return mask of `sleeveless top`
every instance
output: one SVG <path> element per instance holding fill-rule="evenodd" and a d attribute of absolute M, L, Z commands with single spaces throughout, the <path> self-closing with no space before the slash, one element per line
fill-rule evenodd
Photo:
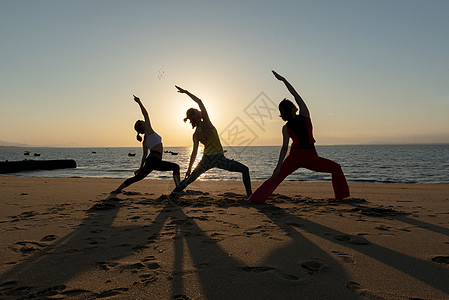
<path fill-rule="evenodd" d="M 157 145 L 162 143 L 162 138 L 155 132 L 152 134 L 147 136 L 145 140 L 145 146 L 149 148 L 150 149 Z"/>
<path fill-rule="evenodd" d="M 202 143 L 204 144 L 204 148 L 203 155 L 214 155 L 223 154 L 224 152 L 219 138 L 218 133 L 215 127 L 212 127 L 212 134 L 203 142 Z M 200 125 L 202 124 L 198 125 L 198 131 L 200 134 L 203 130 Z"/>
<path fill-rule="evenodd" d="M 293 141 L 291 147 L 299 149 L 313 149 L 315 141 L 313 137 L 313 132 L 312 134 L 313 129 L 311 119 L 305 116 L 301 115 L 296 115 L 293 119 L 289 120 L 286 124 L 288 132 Z"/>

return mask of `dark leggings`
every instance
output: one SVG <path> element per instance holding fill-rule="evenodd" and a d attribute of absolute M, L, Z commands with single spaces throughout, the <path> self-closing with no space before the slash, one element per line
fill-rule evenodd
<path fill-rule="evenodd" d="M 251 186 L 250 176 L 248 167 L 239 162 L 227 158 L 222 154 L 217 155 L 203 155 L 203 157 L 199 164 L 196 167 L 189 177 L 180 182 L 173 192 L 179 192 L 186 188 L 190 184 L 196 180 L 199 176 L 208 170 L 215 167 L 233 172 L 241 172 L 247 195 L 251 195 L 252 191 Z"/>
<path fill-rule="evenodd" d="M 132 184 L 145 178 L 148 174 L 154 170 L 161 171 L 173 171 L 173 176 L 180 175 L 180 168 L 178 164 L 162 160 L 162 153 L 154 151 L 151 151 L 146 160 L 143 167 L 139 171 L 135 176 L 125 180 L 124 185 L 128 186 Z"/>

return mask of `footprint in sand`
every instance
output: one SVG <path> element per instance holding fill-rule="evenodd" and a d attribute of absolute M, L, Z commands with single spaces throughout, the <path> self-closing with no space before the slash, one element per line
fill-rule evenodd
<path fill-rule="evenodd" d="M 190 218 L 202 221 L 208 221 L 209 219 L 209 217 L 207 216 L 194 216 Z"/>
<path fill-rule="evenodd" d="M 360 245 L 366 245 L 370 244 L 370 242 L 364 238 L 360 236 L 346 235 L 338 235 L 334 237 L 334 238 L 339 241 L 346 242 L 351 244 Z"/>
<path fill-rule="evenodd" d="M 431 258 L 431 260 L 437 263 L 445 264 L 449 264 L 449 256 L 435 256 Z"/>
<path fill-rule="evenodd" d="M 16 252 L 20 252 L 24 254 L 25 254 L 41 250 L 43 248 L 47 245 L 36 242 L 26 241 L 21 241 L 23 242 L 18 242 L 11 248 Z"/>
<path fill-rule="evenodd" d="M 0 284 L 0 296 L 5 296 L 14 294 L 14 290 L 17 288 L 18 282 L 19 281 L 8 281 Z"/>
<path fill-rule="evenodd" d="M 97 267 L 106 271 L 108 271 L 112 269 L 118 265 L 118 263 L 102 262 L 96 262 Z"/>
<path fill-rule="evenodd" d="M 147 249 L 149 249 L 152 247 L 145 245 L 139 245 L 135 246 L 131 248 L 133 252 L 139 252 L 143 251 Z"/>
<path fill-rule="evenodd" d="M 126 292 L 130 289 L 126 288 L 115 288 L 117 289 L 112 289 L 104 291 L 100 293 L 96 294 L 95 295 L 96 298 L 105 298 L 114 296 L 122 294 L 124 292 Z"/>
<path fill-rule="evenodd" d="M 55 235 L 48 235 L 44 237 L 41 239 L 41 241 L 46 242 L 52 241 L 56 239 L 58 237 Z"/>
<path fill-rule="evenodd" d="M 349 282 L 344 286 L 349 290 L 350 290 L 354 292 L 358 291 L 360 288 L 360 284 L 359 284 L 356 282 L 351 281 Z"/>
<path fill-rule="evenodd" d="M 123 195 L 130 196 L 141 195 L 141 193 L 137 192 L 125 191 L 124 190 Z"/>
<path fill-rule="evenodd" d="M 81 299 L 89 299 L 94 296 L 95 293 L 89 290 L 79 289 L 74 289 L 70 290 L 64 291 L 59 294 L 70 297 L 78 297 Z"/>
<path fill-rule="evenodd" d="M 221 220 L 217 220 L 215 221 L 222 224 L 237 229 L 241 227 L 237 224 L 232 223 L 225 221 Z"/>
<path fill-rule="evenodd" d="M 10 216 L 11 219 L 13 219 L 9 222 L 17 222 L 21 220 L 26 220 L 31 219 L 38 214 L 34 211 L 26 211 L 16 216 Z"/>
<path fill-rule="evenodd" d="M 134 282 L 133 285 L 142 284 L 145 286 L 149 285 L 152 282 L 156 281 L 158 277 L 153 274 L 141 274 L 143 275 L 139 275 L 140 282 Z"/>
<path fill-rule="evenodd" d="M 248 229 L 243 232 L 248 236 L 249 236 L 266 232 L 266 228 L 265 230 L 263 226 L 262 226 L 261 225 L 251 228 Z"/>
<path fill-rule="evenodd" d="M 60 294 L 60 292 L 66 289 L 66 286 L 64 285 L 58 285 L 56 286 L 52 286 L 38 291 L 34 293 L 28 295 L 29 298 L 35 298 L 44 299 L 48 297 L 53 296 Z"/>
<path fill-rule="evenodd" d="M 155 262 L 145 264 L 142 262 L 136 262 L 138 263 L 123 264 L 119 266 L 120 272 L 121 273 L 123 273 L 125 271 L 131 271 L 131 273 L 137 273 L 140 271 L 147 270 L 147 269 L 151 270 L 155 270 L 160 268 L 160 267 L 159 263 Z"/>
<path fill-rule="evenodd" d="M 382 231 L 390 231 L 391 227 L 389 226 L 387 226 L 383 224 L 382 225 L 375 227 L 374 228 L 374 229 Z"/>
<path fill-rule="evenodd" d="M 159 269 L 160 267 L 160 265 L 158 263 L 154 262 L 155 263 L 149 263 L 147 266 L 148 268 L 152 270 Z"/>
<path fill-rule="evenodd" d="M 275 269 L 273 267 L 263 266 L 258 266 L 252 267 L 247 266 L 239 268 L 247 272 L 253 272 L 257 273 L 270 271 Z"/>
<path fill-rule="evenodd" d="M 120 205 L 117 204 L 118 201 L 103 201 L 93 205 L 88 211 L 90 211 L 107 210 L 116 208 Z"/>
<path fill-rule="evenodd" d="M 35 287 L 29 286 L 19 286 L 17 281 L 10 281 L 4 283 L 0 285 L 0 298 L 4 298 L 1 296 L 6 296 L 5 299 L 48 299 L 49 297 L 58 295 L 67 287 L 64 285 L 60 285 L 52 286 L 42 289 L 36 291 Z"/>
<path fill-rule="evenodd" d="M 365 216 L 378 217 L 395 216 L 400 214 L 404 214 L 403 212 L 394 210 L 394 209 L 389 208 L 385 208 L 381 206 L 379 207 L 378 207 L 357 206 L 347 211 L 352 212 L 358 213 Z"/>
<path fill-rule="evenodd" d="M 301 266 L 302 267 L 307 270 L 308 273 L 311 274 L 322 271 L 326 270 L 330 267 L 325 266 L 323 263 L 318 260 L 312 259 L 314 260 L 307 261 L 302 263 Z"/>
<path fill-rule="evenodd" d="M 240 269 L 246 272 L 261 273 L 265 272 L 272 271 L 276 272 L 281 278 L 289 280 L 293 280 L 295 281 L 300 279 L 299 277 L 292 274 L 289 274 L 275 268 L 267 266 L 258 266 L 252 267 L 247 266 L 243 267 L 240 267 Z"/>
<path fill-rule="evenodd" d="M 146 256 L 142 261 L 143 263 L 145 262 L 152 261 L 156 260 L 156 257 L 151 255 L 150 256 Z"/>
<path fill-rule="evenodd" d="M 142 270 L 146 268 L 146 266 L 142 263 L 140 262 L 136 262 L 138 263 L 125 264 L 121 265 L 120 268 L 121 271 L 119 272 L 121 273 L 126 270 L 130 270 L 132 273 L 136 273 L 138 269 L 139 270 Z"/>
<path fill-rule="evenodd" d="M 331 252 L 339 257 L 343 260 L 343 262 L 352 264 L 356 264 L 355 260 L 348 254 L 344 252 L 336 250 L 332 250 Z"/>

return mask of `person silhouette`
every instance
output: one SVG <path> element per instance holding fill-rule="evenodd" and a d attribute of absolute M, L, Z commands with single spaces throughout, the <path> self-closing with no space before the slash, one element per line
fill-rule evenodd
<path fill-rule="evenodd" d="M 202 100 L 183 88 L 175 86 L 179 92 L 187 95 L 198 104 L 200 111 L 194 108 L 187 109 L 185 122 L 190 121 L 193 129 L 195 129 L 193 136 L 193 147 L 187 172 L 185 178 L 172 192 L 169 196 L 176 196 L 190 184 L 196 180 L 201 174 L 214 167 L 227 170 L 233 172 L 238 172 L 242 173 L 243 182 L 248 196 L 252 193 L 249 171 L 248 167 L 237 161 L 226 158 L 216 129 L 213 125 L 210 119 Z M 201 160 L 191 173 L 192 167 L 197 155 L 199 143 L 200 141 L 204 146 L 203 156 Z"/>
<path fill-rule="evenodd" d="M 137 141 L 142 142 L 143 152 L 140 168 L 134 172 L 135 176 L 127 179 L 115 190 L 111 193 L 121 193 L 124 188 L 132 184 L 145 178 L 148 174 L 154 170 L 163 171 L 172 171 L 175 185 L 178 185 L 180 181 L 180 168 L 178 164 L 162 160 L 163 146 L 161 137 L 154 130 L 151 125 L 150 119 L 147 111 L 139 98 L 133 95 L 134 99 L 138 104 L 145 119 L 136 121 L 134 128 L 137 132 Z M 143 141 L 140 134 L 144 135 Z"/>
<path fill-rule="evenodd" d="M 264 203 L 267 199 L 287 176 L 299 168 L 306 168 L 313 171 L 331 173 L 334 193 L 336 199 L 342 199 L 350 196 L 349 188 L 345 177 L 340 165 L 335 162 L 325 158 L 319 157 L 315 149 L 312 124 L 309 111 L 304 101 L 289 82 L 283 77 L 274 71 L 272 71 L 277 80 L 282 81 L 293 96 L 299 107 L 299 114 L 297 114 L 298 110 L 294 103 L 287 99 L 283 99 L 279 104 L 280 117 L 287 123 L 282 127 L 283 144 L 281 148 L 277 165 L 274 170 L 272 176 L 267 180 L 251 195 L 250 200 L 256 203 Z M 284 160 L 288 147 L 290 138 L 292 142 L 289 154 Z"/>

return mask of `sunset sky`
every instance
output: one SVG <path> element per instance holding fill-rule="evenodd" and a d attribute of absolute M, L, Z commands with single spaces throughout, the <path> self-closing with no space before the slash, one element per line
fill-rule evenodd
<path fill-rule="evenodd" d="M 282 123 L 276 110 L 277 104 L 285 97 L 291 97 L 284 85 L 271 74 L 272 69 L 285 76 L 303 97 L 310 110 L 317 145 L 381 143 L 449 143 L 449 0 L 439 0 L 241 1 L 124 1 L 107 0 L 85 1 L 12 1 L 0 0 L 0 141 L 41 146 L 82 147 L 119 147 L 140 146 L 135 137 L 134 122 L 142 116 L 131 95 L 137 94 L 148 109 L 154 129 L 161 135 L 166 146 L 191 146 L 191 125 L 183 123 L 186 109 L 197 105 L 186 96 L 176 92 L 175 84 L 189 90 L 203 100 L 213 123 L 221 135 L 223 144 L 280 145 Z M 238 138 L 231 133 L 241 133 Z"/>

